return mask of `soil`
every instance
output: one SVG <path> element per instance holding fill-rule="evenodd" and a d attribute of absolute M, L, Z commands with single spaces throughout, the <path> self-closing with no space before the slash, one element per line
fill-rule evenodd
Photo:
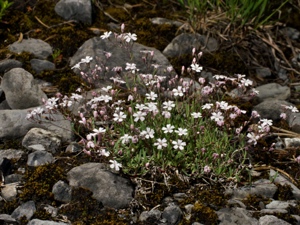
<path fill-rule="evenodd" d="M 253 29 L 250 23 L 241 28 L 234 24 L 228 28 L 230 21 L 225 18 L 218 22 L 209 21 L 205 24 L 200 17 L 196 19 L 199 23 L 191 23 L 188 11 L 176 1 L 146 0 L 133 0 L 127 1 L 119 0 L 93 1 L 94 10 L 93 15 L 94 23 L 90 26 L 72 21 L 67 22 L 54 13 L 54 7 L 58 0 L 15 0 L 13 4 L 0 22 L 0 59 L 16 59 L 24 63 L 24 68 L 38 78 L 51 82 L 56 89 L 63 93 L 71 93 L 82 85 L 82 81 L 75 75 L 69 67 L 69 59 L 85 41 L 106 31 L 111 31 L 114 26 L 117 32 L 121 23 L 125 23 L 126 31 L 137 34 L 139 43 L 162 50 L 167 46 L 176 35 L 183 32 L 197 32 L 204 35 L 210 35 L 218 39 L 220 47 L 217 52 L 204 54 L 201 61 L 203 68 L 216 74 L 232 75 L 237 73 L 245 74 L 259 85 L 271 82 L 276 82 L 287 85 L 299 81 L 300 71 L 287 64 L 294 55 L 294 50 L 300 48 L 300 43 L 292 42 L 287 46 L 286 37 L 278 30 L 286 25 L 300 30 L 300 18 L 299 5 L 296 9 L 297 1 L 291 1 L 282 9 L 282 13 L 279 19 L 277 14 L 272 17 L 273 24 L 263 28 Z M 22 201 L 33 199 L 40 203 L 45 201 L 55 206 L 57 204 L 50 193 L 53 182 L 59 179 L 65 179 L 65 171 L 76 165 L 96 160 L 88 156 L 70 157 L 62 154 L 53 167 L 49 166 L 44 166 L 39 169 L 29 169 L 25 177 L 26 181 L 25 189 L 20 197 Z M 275 139 L 269 138 L 260 142 L 256 148 L 251 150 L 251 156 L 254 163 L 281 169 L 291 176 L 300 188 L 300 169 L 298 164 L 292 160 L 294 156 L 300 155 L 300 149 L 294 149 L 280 154 L 268 151 L 268 147 Z M 36 38 L 48 42 L 53 48 L 55 53 L 47 59 L 56 64 L 56 70 L 36 74 L 30 67 L 30 60 L 33 56 L 27 53 L 19 54 L 13 54 L 7 49 L 8 45 L 24 38 Z M 97 221 L 97 217 L 93 213 L 95 202 L 83 202 L 82 209 L 66 208 L 66 212 L 73 211 L 67 215 L 75 221 L 85 218 L 87 224 L 122 224 L 122 220 L 117 216 L 115 211 L 106 211 L 105 218 L 106 223 Z M 164 197 L 176 192 L 184 192 L 192 186 L 174 178 L 174 182 L 170 189 L 155 183 L 155 193 L 149 194 L 147 200 L 142 196 L 137 196 L 145 208 L 150 209 L 159 204 Z M 193 202 L 205 194 L 213 196 L 209 199 L 203 200 L 202 205 L 207 201 L 221 201 L 215 204 L 222 206 L 220 186 L 213 184 L 194 192 L 194 198 Z M 148 18 L 161 17 L 167 18 L 185 23 L 187 29 L 183 29 L 169 25 L 153 25 Z M 189 66 L 192 58 L 187 56 L 169 60 L 179 74 L 182 66 Z M 288 82 L 279 79 L 276 73 L 275 60 L 280 60 L 288 70 Z M 257 76 L 255 69 L 261 66 L 270 68 L 273 73 L 272 77 L 264 78 Z M 18 141 L 0 141 L 0 149 L 21 147 Z M 3 206 L 0 213 L 11 213 L 18 202 L 12 202 Z M 39 207 L 35 218 L 52 218 Z M 16 168 L 26 164 L 26 159 L 22 159 L 15 164 Z M 268 10 L 276 8 L 281 1 L 273 1 Z M 90 193 L 77 191 L 83 195 L 82 199 L 87 199 Z M 154 183 L 143 181 L 145 187 L 151 187 Z M 246 177 L 241 181 L 241 185 L 250 182 Z M 297 93 L 293 92 L 291 102 L 295 99 L 296 104 Z M 267 175 L 268 167 L 266 167 L 260 178 Z M 208 18 L 213 18 L 213 13 L 207 12 Z M 289 129 L 284 123 L 279 126 Z M 137 206 L 136 210 L 140 210 L 142 206 Z M 90 216 L 83 213 L 88 210 Z M 248 111 L 253 106 L 247 105 Z M 125 212 L 124 217 L 129 216 Z M 42 176 L 43 182 L 39 181 Z M 40 191 L 31 192 L 35 189 Z M 215 216 L 207 216 L 211 218 Z"/>

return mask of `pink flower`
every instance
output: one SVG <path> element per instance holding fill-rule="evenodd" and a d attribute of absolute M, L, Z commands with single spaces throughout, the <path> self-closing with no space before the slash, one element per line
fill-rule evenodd
<path fill-rule="evenodd" d="M 287 116 L 286 113 L 281 113 L 280 115 L 280 119 L 281 117 L 284 121 L 285 120 Z"/>
<path fill-rule="evenodd" d="M 211 172 L 211 168 L 210 167 L 206 165 L 204 168 L 204 172 L 206 173 L 210 173 Z"/>

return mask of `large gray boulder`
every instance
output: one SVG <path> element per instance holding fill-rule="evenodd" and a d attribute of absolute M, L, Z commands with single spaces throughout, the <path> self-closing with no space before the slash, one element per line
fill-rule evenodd
<path fill-rule="evenodd" d="M 67 176 L 70 186 L 76 187 L 80 187 L 85 188 L 93 192 L 93 197 L 97 200 L 101 202 L 105 206 L 113 208 L 123 208 L 127 207 L 133 198 L 133 188 L 130 184 L 130 181 L 117 175 L 107 170 L 106 171 L 107 165 L 99 163 L 87 163 L 80 166 L 76 167 L 72 169 L 68 172 Z"/>
<path fill-rule="evenodd" d="M 43 105 L 43 99 L 47 100 L 47 96 L 34 81 L 32 74 L 21 68 L 14 68 L 4 74 L 1 84 L 1 86 L 5 94 L 6 100 L 11 109 L 24 109 L 33 107 Z"/>
<path fill-rule="evenodd" d="M 61 0 L 56 4 L 55 8 L 55 12 L 66 20 L 75 20 L 81 22 L 85 24 L 90 25 L 92 24 L 92 7 L 91 0 Z"/>

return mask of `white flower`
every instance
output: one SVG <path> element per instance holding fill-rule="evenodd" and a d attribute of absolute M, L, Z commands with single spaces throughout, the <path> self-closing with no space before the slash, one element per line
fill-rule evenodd
<path fill-rule="evenodd" d="M 248 133 L 247 136 L 249 138 L 248 143 L 251 143 L 249 144 L 253 143 L 255 146 L 257 143 L 258 138 L 259 140 L 259 136 L 255 135 L 252 131 L 251 133 Z"/>
<path fill-rule="evenodd" d="M 172 141 L 172 142 L 174 149 L 178 149 L 183 150 L 184 148 L 185 145 L 186 147 L 186 142 L 184 142 L 180 139 L 176 140 L 178 141 Z"/>
<path fill-rule="evenodd" d="M 166 101 L 168 102 L 163 102 L 163 108 L 169 110 L 169 111 L 172 110 L 173 107 L 175 107 L 175 105 L 173 101 Z"/>
<path fill-rule="evenodd" d="M 155 92 L 151 91 L 150 93 L 146 93 L 146 97 L 148 100 L 152 100 L 152 101 L 156 100 L 156 99 L 158 96 Z"/>
<path fill-rule="evenodd" d="M 178 96 L 182 97 L 184 92 L 185 92 L 185 90 L 182 86 L 178 86 L 176 90 L 175 87 L 172 91 L 174 96 Z"/>
<path fill-rule="evenodd" d="M 192 117 L 196 119 L 197 118 L 201 118 L 202 116 L 203 115 L 199 112 L 194 112 L 190 114 L 192 115 Z"/>
<path fill-rule="evenodd" d="M 154 132 L 155 134 L 154 130 L 148 127 L 147 126 L 146 130 L 142 131 L 140 134 L 140 135 L 145 137 L 147 139 L 154 138 Z"/>
<path fill-rule="evenodd" d="M 103 87 L 102 90 L 106 92 L 109 92 L 110 89 L 112 89 L 112 86 L 106 86 L 108 87 Z"/>
<path fill-rule="evenodd" d="M 114 83 L 117 83 L 123 84 L 127 83 L 123 80 L 117 77 L 112 77 L 109 79 L 113 80 Z"/>
<path fill-rule="evenodd" d="M 101 96 L 103 101 L 106 103 L 107 103 L 112 100 L 112 97 L 107 95 L 102 95 L 104 96 Z"/>
<path fill-rule="evenodd" d="M 227 79 L 228 77 L 224 75 L 214 75 L 213 78 L 217 80 L 221 79 L 224 80 L 222 79 Z"/>
<path fill-rule="evenodd" d="M 105 131 L 107 130 L 101 127 L 99 129 L 95 129 L 92 131 L 96 133 L 94 134 L 99 134 L 107 132 Z"/>
<path fill-rule="evenodd" d="M 233 108 L 229 105 L 228 104 L 228 103 L 224 101 L 218 102 L 217 100 L 216 104 L 222 109 L 226 111 L 227 110 L 231 108 Z"/>
<path fill-rule="evenodd" d="M 166 117 L 167 119 L 171 117 L 171 113 L 168 111 L 162 111 L 161 115 L 162 113 L 162 117 L 163 115 L 165 119 Z"/>
<path fill-rule="evenodd" d="M 126 118 L 126 114 L 125 116 L 124 112 L 120 111 L 121 112 L 115 113 L 112 115 L 114 116 L 113 120 L 117 122 L 121 122 Z"/>
<path fill-rule="evenodd" d="M 77 93 L 72 93 L 72 94 L 70 98 L 74 100 L 78 100 L 83 98 L 82 95 L 76 94 Z"/>
<path fill-rule="evenodd" d="M 88 63 L 93 60 L 93 58 L 89 56 L 84 57 L 86 58 L 81 59 L 81 63 Z"/>
<path fill-rule="evenodd" d="M 272 122 L 274 122 L 272 120 L 264 119 L 260 119 L 261 126 L 264 127 L 268 126 L 272 126 Z"/>
<path fill-rule="evenodd" d="M 95 146 L 94 142 L 92 141 L 88 141 L 86 145 L 87 148 L 94 148 Z"/>
<path fill-rule="evenodd" d="M 158 138 L 157 140 L 158 141 L 154 143 L 154 146 L 157 146 L 157 149 L 162 149 L 163 147 L 167 147 L 167 141 L 164 137 L 163 139 Z"/>
<path fill-rule="evenodd" d="M 132 63 L 126 63 L 126 67 L 125 70 L 136 70 L 136 64 Z"/>
<path fill-rule="evenodd" d="M 284 106 L 286 110 L 287 109 L 288 109 L 295 113 L 299 112 L 297 108 L 293 106 Z"/>
<path fill-rule="evenodd" d="M 162 127 L 162 129 L 164 132 L 165 133 L 173 133 L 173 129 L 175 128 L 173 125 L 169 124 L 167 124 L 166 127 Z"/>
<path fill-rule="evenodd" d="M 211 120 L 214 120 L 216 122 L 225 120 L 224 119 L 224 117 L 221 112 L 216 112 L 218 113 L 214 112 L 213 111 L 211 118 L 210 116 Z"/>
<path fill-rule="evenodd" d="M 213 105 L 212 103 L 207 103 L 201 107 L 203 108 L 201 109 L 211 109 Z"/>
<path fill-rule="evenodd" d="M 259 93 L 259 91 L 254 88 L 252 88 L 252 94 L 254 95 L 258 95 Z"/>
<path fill-rule="evenodd" d="M 104 32 L 104 34 L 100 36 L 100 38 L 105 39 L 109 38 L 112 32 L 110 31 L 108 32 Z"/>
<path fill-rule="evenodd" d="M 147 110 L 149 108 L 143 104 L 137 104 L 136 103 L 135 108 L 141 111 L 143 110 Z"/>
<path fill-rule="evenodd" d="M 148 102 L 147 105 L 147 110 L 151 112 L 153 112 L 157 111 L 157 103 L 155 102 Z"/>
<path fill-rule="evenodd" d="M 115 160 L 109 160 L 110 164 L 111 162 L 110 168 L 115 169 L 117 171 L 119 171 L 122 166 L 122 165 Z"/>
<path fill-rule="evenodd" d="M 253 83 L 254 82 L 248 79 L 242 78 L 240 82 L 241 82 L 242 85 L 248 87 L 246 86 L 251 86 Z"/>
<path fill-rule="evenodd" d="M 186 129 L 179 128 L 176 130 L 174 131 L 180 136 L 189 134 L 187 132 L 189 131 Z"/>
<path fill-rule="evenodd" d="M 53 108 L 57 108 L 57 104 L 58 98 L 51 97 L 53 98 L 49 98 L 45 104 L 45 107 L 50 110 L 55 109 Z"/>
<path fill-rule="evenodd" d="M 139 111 L 135 113 L 134 112 L 133 117 L 135 117 L 134 121 L 136 122 L 140 120 L 140 121 L 144 121 L 145 120 L 145 116 L 148 114 L 145 112 Z"/>
<path fill-rule="evenodd" d="M 129 143 L 130 139 L 131 141 L 133 137 L 127 134 L 125 134 L 121 137 L 120 137 L 122 144 L 126 144 Z"/>
<path fill-rule="evenodd" d="M 193 70 L 197 72 L 201 72 L 203 68 L 204 67 L 202 67 L 197 64 L 191 64 L 192 71 Z"/>
<path fill-rule="evenodd" d="M 81 62 L 80 62 L 76 64 L 72 67 L 71 66 L 72 71 L 74 69 L 80 69 L 80 66 Z"/>
<path fill-rule="evenodd" d="M 108 157 L 110 154 L 110 152 L 109 152 L 104 149 L 101 149 L 96 152 L 99 153 L 100 156 L 104 156 Z"/>
<path fill-rule="evenodd" d="M 63 107 L 71 107 L 73 103 L 72 102 L 72 101 L 65 99 L 65 101 L 64 99 L 62 103 L 59 104 Z"/>
<path fill-rule="evenodd" d="M 136 41 L 137 39 L 137 35 L 135 34 L 128 33 L 124 35 L 126 36 L 124 37 L 126 42 L 130 42 L 132 39 L 132 41 Z"/>

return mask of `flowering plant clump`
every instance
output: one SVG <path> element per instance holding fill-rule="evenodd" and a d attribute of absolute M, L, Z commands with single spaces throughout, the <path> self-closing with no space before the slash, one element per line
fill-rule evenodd
<path fill-rule="evenodd" d="M 232 78 L 221 75 L 214 76 L 216 83 L 209 83 L 203 78 L 199 78 L 198 82 L 192 80 L 180 79 L 170 67 L 165 72 L 169 75 L 161 74 L 140 74 L 138 69 L 133 62 L 128 62 L 125 69 L 133 72 L 139 82 L 134 86 L 125 90 L 119 85 L 127 82 L 120 76 L 112 78 L 112 84 L 92 92 L 92 98 L 85 98 L 81 89 L 69 96 L 59 95 L 46 101 L 44 108 L 38 108 L 28 113 L 28 119 L 38 119 L 42 113 L 54 113 L 61 110 L 73 121 L 81 132 L 77 132 L 81 139 L 79 143 L 83 146 L 85 154 L 106 159 L 112 169 L 119 170 L 131 175 L 153 174 L 157 172 L 168 174 L 177 173 L 194 177 L 199 177 L 204 175 L 237 178 L 242 169 L 246 155 L 245 146 L 250 145 L 256 145 L 258 140 L 269 132 L 272 121 L 261 119 L 258 125 L 259 129 L 242 132 L 243 128 L 250 123 L 251 118 L 257 118 L 258 114 L 253 113 L 249 121 L 238 122 L 238 118 L 247 112 L 222 100 L 223 92 L 228 84 L 236 86 L 240 94 L 255 95 L 256 91 L 251 88 L 252 82 L 241 75 Z M 196 55 L 193 49 L 194 59 L 187 71 L 193 76 L 201 72 L 202 68 L 199 63 L 201 53 Z M 123 35 L 124 43 L 126 48 L 136 40 L 136 35 L 129 33 Z M 73 68 L 80 69 L 80 64 L 88 64 L 93 58 L 88 56 Z M 147 93 L 140 93 L 138 85 L 143 85 Z M 112 36 L 110 31 L 100 37 L 104 39 Z M 81 105 L 75 113 L 72 106 Z M 82 73 L 82 77 L 89 78 L 88 74 Z M 120 37 L 116 33 L 114 37 Z"/>

